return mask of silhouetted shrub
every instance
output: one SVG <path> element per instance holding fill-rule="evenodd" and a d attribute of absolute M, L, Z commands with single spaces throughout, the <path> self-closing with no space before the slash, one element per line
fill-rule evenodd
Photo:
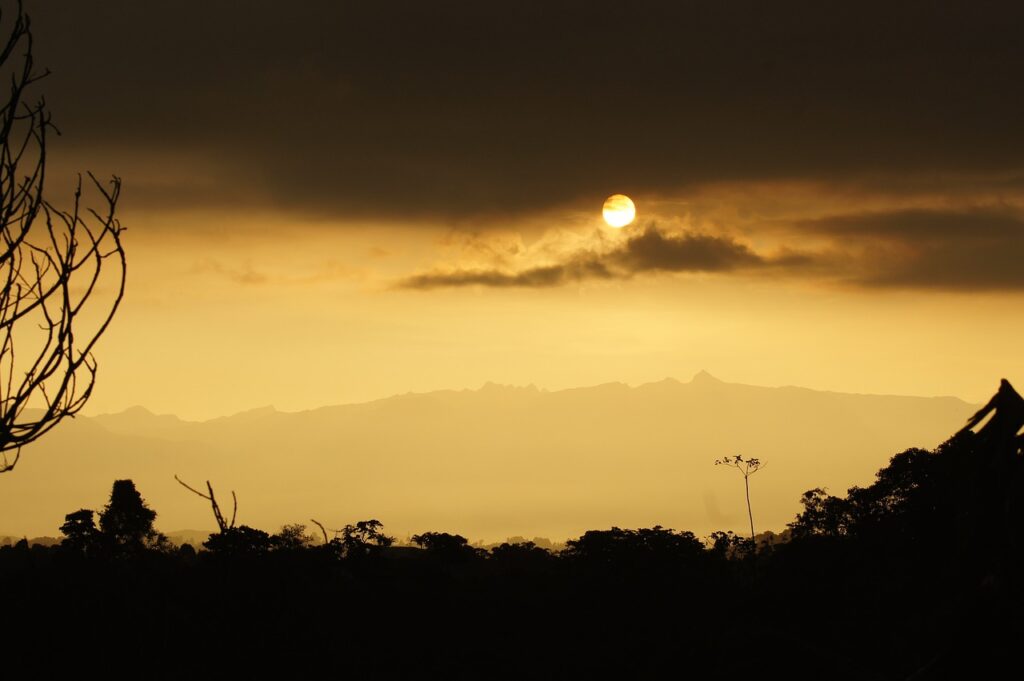
<path fill-rule="evenodd" d="M 426 550 L 428 556 L 439 561 L 449 563 L 458 563 L 470 561 L 484 557 L 487 554 L 485 550 L 471 546 L 465 537 L 442 532 L 427 532 L 411 536 L 412 542 Z"/>
<path fill-rule="evenodd" d="M 263 555 L 270 551 L 272 544 L 270 535 L 262 530 L 243 525 L 232 528 L 227 528 L 221 532 L 213 534 L 202 544 L 210 553 L 217 557 L 250 557 Z"/>
<path fill-rule="evenodd" d="M 274 551 L 299 551 L 313 546 L 315 542 L 314 538 L 306 533 L 306 526 L 303 524 L 290 524 L 282 527 L 280 531 L 270 537 L 270 549 Z"/>

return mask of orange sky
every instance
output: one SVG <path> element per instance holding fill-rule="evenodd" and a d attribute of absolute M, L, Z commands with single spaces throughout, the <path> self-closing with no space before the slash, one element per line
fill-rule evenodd
<path fill-rule="evenodd" d="M 471 236 L 448 227 L 316 223 L 268 213 L 156 215 L 126 210 L 129 286 L 125 304 L 99 349 L 101 373 L 88 413 L 115 411 L 137 404 L 189 418 L 206 418 L 269 404 L 288 411 L 369 399 L 405 392 L 478 386 L 487 381 L 560 388 L 614 381 L 639 383 L 671 376 L 686 378 L 704 367 L 725 380 L 765 385 L 794 385 L 853 392 L 959 396 L 972 401 L 984 400 L 1000 377 L 1018 378 L 1024 373 L 1017 342 L 1024 331 L 1020 294 L 1012 292 L 957 292 L 864 287 L 814 276 L 756 272 L 652 272 L 621 279 L 582 280 L 548 288 L 468 286 L 415 291 L 397 287 L 404 277 L 429 270 L 494 266 L 514 272 L 599 239 L 628 239 L 650 218 L 640 200 L 641 219 L 619 234 L 600 224 L 599 204 L 565 211 L 560 229 L 545 229 L 530 221 Z M 248 224 L 247 235 L 217 232 L 225 222 Z M 188 225 L 168 239 L 169 223 Z M 759 239 L 740 233 L 743 244 Z"/>
<path fill-rule="evenodd" d="M 282 16 L 278 2 L 251 0 L 243 12 L 232 2 L 94 0 L 58 5 L 29 0 L 37 63 L 52 73 L 37 84 L 63 135 L 50 139 L 47 196 L 60 206 L 77 171 L 121 175 L 129 276 L 125 304 L 97 350 L 101 373 L 87 412 L 115 411 L 135 404 L 200 419 L 268 404 L 292 410 L 438 388 L 476 387 L 487 381 L 559 388 L 617 380 L 636 383 L 708 370 L 727 380 L 861 392 L 986 397 L 1000 377 L 1024 379 L 1020 345 L 1024 291 L 1024 89 L 1020 88 L 1022 12 L 955 3 L 939 11 L 867 1 L 840 9 L 805 0 L 782 3 L 585 3 L 557 0 L 533 7 L 501 2 L 301 3 Z M 637 200 L 638 221 L 617 233 L 599 221 L 602 201 L 618 191 Z"/>

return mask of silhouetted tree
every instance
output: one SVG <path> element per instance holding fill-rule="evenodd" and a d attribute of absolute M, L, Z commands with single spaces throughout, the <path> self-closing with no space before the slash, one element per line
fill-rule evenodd
<path fill-rule="evenodd" d="M 494 547 L 490 551 L 489 560 L 492 566 L 505 574 L 514 575 L 541 575 L 549 571 L 557 560 L 556 556 L 546 549 L 538 546 L 532 541 L 524 541 L 522 542 L 506 542 Z"/>
<path fill-rule="evenodd" d="M 751 537 L 751 549 L 755 550 L 756 537 L 754 527 L 750 497 L 749 478 L 757 472 L 766 466 L 757 458 L 744 459 L 740 454 L 732 457 L 727 456 L 721 459 L 715 460 L 715 465 L 725 465 L 736 468 L 743 476 L 745 487 L 746 501 L 750 525 Z"/>
<path fill-rule="evenodd" d="M 494 547 L 490 551 L 490 555 L 492 559 L 499 561 L 518 561 L 522 560 L 527 561 L 535 559 L 546 560 L 552 557 L 551 552 L 545 548 L 539 547 L 532 541 L 525 541 L 523 542 L 506 542 Z"/>
<path fill-rule="evenodd" d="M 564 555 L 572 557 L 586 557 L 595 561 L 610 562 L 639 554 L 651 554 L 661 552 L 671 552 L 682 549 L 688 552 L 703 552 L 703 545 L 691 532 L 678 532 L 659 526 L 635 530 L 621 529 L 615 526 L 609 530 L 591 530 L 584 533 L 580 538 L 567 541 Z"/>
<path fill-rule="evenodd" d="M 912 448 L 893 456 L 887 466 L 878 471 L 875 482 L 867 487 L 851 487 L 845 498 L 833 496 L 818 488 L 805 492 L 801 499 L 803 510 L 789 526 L 795 536 L 849 536 L 863 538 L 898 531 L 919 538 L 926 527 L 935 527 L 950 520 L 951 483 L 948 458 L 927 450 Z"/>
<path fill-rule="evenodd" d="M 116 480 L 113 485 L 109 502 L 100 513 L 99 520 L 100 531 L 117 552 L 139 552 L 146 548 L 157 548 L 166 542 L 166 538 L 155 530 L 153 526 L 157 513 L 147 506 L 134 484 L 133 480 Z"/>
<path fill-rule="evenodd" d="M 194 562 L 197 556 L 195 548 L 189 543 L 182 543 L 177 550 L 177 557 L 186 564 L 190 564 Z"/>
<path fill-rule="evenodd" d="M 410 537 L 413 543 L 425 549 L 430 556 L 445 562 L 462 562 L 482 557 L 487 554 L 485 550 L 471 546 L 465 537 L 441 532 L 427 532 Z"/>
<path fill-rule="evenodd" d="M 298 551 L 309 547 L 315 542 L 314 538 L 306 533 L 306 525 L 298 523 L 292 524 L 284 525 L 279 532 L 270 537 L 270 545 L 272 550 L 279 551 Z"/>
<path fill-rule="evenodd" d="M 340 536 L 334 540 L 339 542 L 343 553 L 346 558 L 358 559 L 377 556 L 384 549 L 392 545 L 394 540 L 383 532 L 383 524 L 375 519 L 359 521 L 354 525 L 347 525 L 339 532 Z"/>
<path fill-rule="evenodd" d="M 731 531 L 717 531 L 711 533 L 710 537 L 711 543 L 711 551 L 720 558 L 730 558 L 743 551 L 749 550 L 750 546 L 750 542 Z"/>
<path fill-rule="evenodd" d="M 60 530 L 64 537 L 60 545 L 73 552 L 87 555 L 96 552 L 100 544 L 101 534 L 95 524 L 94 518 L 95 512 L 89 509 L 83 509 L 65 515 L 65 522 L 61 525 Z"/>
<path fill-rule="evenodd" d="M 659 526 L 635 530 L 621 529 L 615 526 L 609 530 L 590 530 L 577 539 L 568 541 L 562 555 L 572 563 L 594 571 L 623 574 L 635 571 L 676 570 L 695 565 L 703 558 L 706 551 L 704 544 L 692 533 L 687 531 L 678 532 Z"/>
<path fill-rule="evenodd" d="M 223 557 L 249 557 L 263 555 L 271 549 L 271 538 L 267 532 L 244 525 L 236 527 L 230 527 L 220 532 L 212 534 L 202 545 L 213 555 Z"/>
<path fill-rule="evenodd" d="M 0 22 L 8 22 L 7 41 L 0 41 L 0 77 L 9 84 L 8 100 L 0 106 L 0 386 L 0 473 L 12 470 L 19 460 L 21 448 L 45 434 L 66 417 L 79 413 L 91 394 L 98 366 L 91 352 L 112 319 L 123 297 L 126 261 L 121 241 L 122 229 L 115 215 L 121 183 L 114 177 L 108 188 L 88 174 L 104 205 L 99 211 L 83 207 L 81 201 L 82 188 L 80 179 L 69 212 L 57 209 L 43 197 L 47 135 L 53 128 L 43 98 L 30 99 L 28 89 L 47 73 L 37 73 L 33 66 L 31 24 L 19 0 L 14 9 L 0 12 Z M 113 294 L 107 302 L 98 302 L 103 295 L 104 270 L 113 270 Z M 96 321 L 86 327 L 83 312 Z"/>
<path fill-rule="evenodd" d="M 830 495 L 822 488 L 816 488 L 803 493 L 800 502 L 803 509 L 789 526 L 795 537 L 816 536 L 839 536 L 848 534 L 853 521 L 850 516 L 847 502 L 843 499 Z"/>

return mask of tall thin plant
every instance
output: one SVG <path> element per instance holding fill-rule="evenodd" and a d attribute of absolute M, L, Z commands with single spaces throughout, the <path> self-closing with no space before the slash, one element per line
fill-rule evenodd
<path fill-rule="evenodd" d="M 751 504 L 749 478 L 767 465 L 756 458 L 744 459 L 740 454 L 732 457 L 727 456 L 721 459 L 716 460 L 714 465 L 724 465 L 736 468 L 742 474 L 744 481 L 747 507 L 750 526 L 751 540 L 751 545 L 752 549 L 756 549 L 756 539 Z"/>

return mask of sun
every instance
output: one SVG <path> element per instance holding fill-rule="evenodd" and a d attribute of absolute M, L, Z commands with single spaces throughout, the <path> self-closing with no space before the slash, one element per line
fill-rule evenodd
<path fill-rule="evenodd" d="M 606 199 L 603 206 L 603 216 L 605 221 L 610 227 L 617 228 L 622 228 L 628 225 L 634 221 L 636 213 L 634 202 L 628 196 L 621 194 L 615 194 Z"/>

